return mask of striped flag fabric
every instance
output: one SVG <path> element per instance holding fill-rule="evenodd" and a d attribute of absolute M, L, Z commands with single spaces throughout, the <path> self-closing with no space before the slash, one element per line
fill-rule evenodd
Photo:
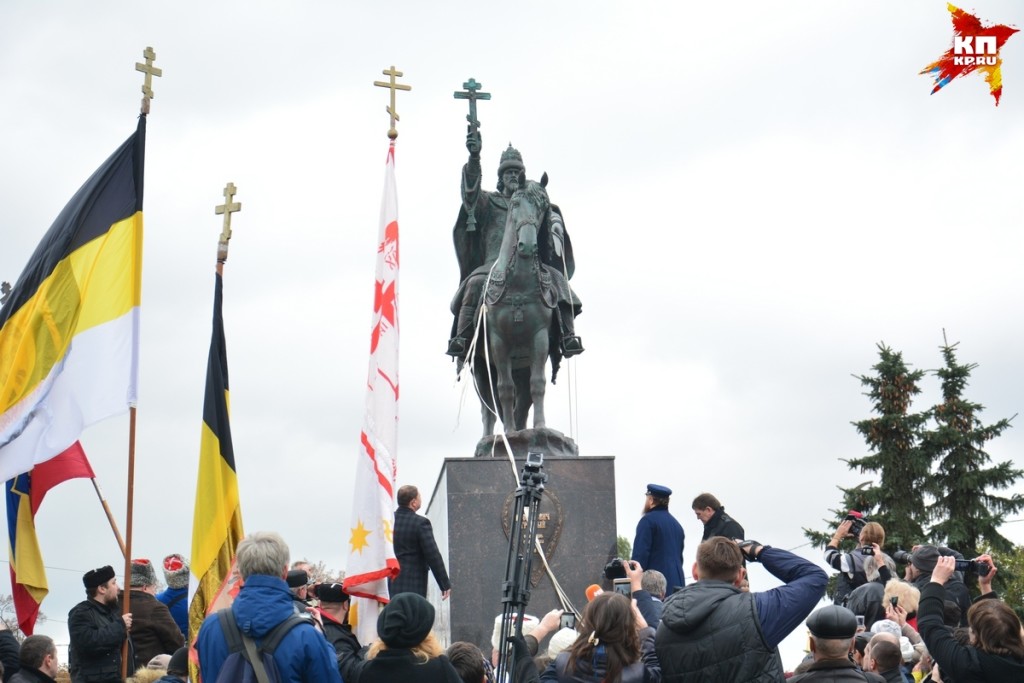
<path fill-rule="evenodd" d="M 200 458 L 195 503 L 192 540 L 191 571 L 199 583 L 189 608 L 189 641 L 193 642 L 203 621 L 208 614 L 231 603 L 240 586 L 235 566 L 236 549 L 244 534 L 229 420 L 229 392 L 226 347 L 222 314 L 223 280 L 219 265 L 215 283 L 212 337 L 209 354 L 201 436 Z"/>
<path fill-rule="evenodd" d="M 143 178 L 146 118 L 140 115 L 137 129 L 96 171 L 65 206 L 36 249 L 0 312 L 0 480 L 12 479 L 73 446 L 86 426 L 127 410 L 136 403 L 143 230 Z"/>
<path fill-rule="evenodd" d="M 41 604 L 48 592 L 47 578 L 35 528 L 35 515 L 45 495 L 50 489 L 66 480 L 74 478 L 96 478 L 80 443 L 76 441 L 71 447 L 57 456 L 35 466 L 31 472 L 21 474 L 7 481 L 6 496 L 9 545 L 10 571 L 13 601 L 19 627 L 25 635 L 32 635 Z"/>
<path fill-rule="evenodd" d="M 384 189 L 381 209 L 365 409 L 355 481 L 348 556 L 344 589 L 351 597 L 352 612 L 350 620 L 360 643 L 369 643 L 376 638 L 376 623 L 379 610 L 389 600 L 388 579 L 397 576 L 399 569 L 393 548 L 394 498 L 397 467 L 398 403 L 399 394 L 398 359 L 399 341 L 398 302 L 399 240 L 394 145 L 392 139 L 387 156 Z"/>

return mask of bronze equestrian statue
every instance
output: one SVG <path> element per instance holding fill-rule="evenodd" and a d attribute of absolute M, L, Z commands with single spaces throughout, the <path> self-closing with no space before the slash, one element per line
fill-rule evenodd
<path fill-rule="evenodd" d="M 575 269 L 571 242 L 559 208 L 549 203 L 545 189 L 546 173 L 541 183 L 526 180 L 522 155 L 510 145 L 501 155 L 496 193 L 481 190 L 480 134 L 477 126 L 471 125 L 466 142 L 470 158 L 463 168 L 461 191 L 463 202 L 452 236 L 460 269 L 460 285 L 451 304 L 454 320 L 447 353 L 458 360 L 460 370 L 472 346 L 474 373 L 483 405 L 484 436 L 492 435 L 495 420 L 487 406 L 495 404 L 507 431 L 524 429 L 529 406 L 534 405 L 534 428 L 543 427 L 544 358 L 550 356 L 554 383 L 561 358 L 575 356 L 584 350 L 580 337 L 575 334 L 574 320 L 581 310 L 581 303 L 567 284 Z M 487 302 L 486 339 L 482 329 L 473 344 L 482 299 Z M 532 334 L 540 323 L 543 335 Z M 490 355 L 490 369 L 484 359 Z"/>

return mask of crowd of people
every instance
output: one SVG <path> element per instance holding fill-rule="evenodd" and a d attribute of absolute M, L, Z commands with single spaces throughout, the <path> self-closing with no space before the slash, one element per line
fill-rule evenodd
<path fill-rule="evenodd" d="M 445 649 L 434 632 L 436 609 L 426 598 L 428 573 L 433 573 L 444 600 L 452 588 L 427 520 L 417 514 L 421 496 L 413 486 L 398 491 L 404 523 L 395 526 L 395 545 L 411 570 L 403 582 L 393 581 L 391 601 L 379 612 L 374 642 L 360 644 L 348 622 L 350 599 L 338 578 L 313 583 L 304 560 L 292 564 L 285 540 L 272 531 L 249 534 L 237 547 L 237 567 L 243 585 L 231 606 L 207 617 L 197 635 L 194 661 L 205 682 L 253 680 L 301 683 L 707 683 L 778 681 L 949 683 L 1024 681 L 1024 630 L 1015 612 L 991 588 L 998 569 L 987 553 L 968 561 L 953 549 L 924 544 L 904 553 L 885 554 L 885 528 L 854 513 L 839 525 L 824 551 L 824 563 L 837 572 L 832 604 L 821 607 L 829 577 L 815 562 L 749 539 L 712 494 L 702 493 L 693 500 L 692 511 L 705 527 L 687 583 L 682 565 L 683 528 L 669 511 L 670 488 L 650 484 L 631 559 L 610 564 L 629 587 L 619 591 L 587 589 L 587 603 L 577 616 L 553 608 L 541 618 L 523 614 L 521 631 L 503 642 L 503 615 L 498 615 L 490 644 L 455 642 Z M 162 561 L 167 589 L 159 593 L 155 566 L 145 559 L 133 560 L 127 609 L 112 566 L 93 569 L 83 576 L 86 598 L 69 612 L 69 666 L 72 683 L 124 682 L 145 683 L 189 681 L 186 612 L 188 565 L 185 557 L 173 553 Z M 59 665 L 55 642 L 43 635 L 30 636 L 19 645 L 9 631 L 0 631 L 0 660 L 4 683 L 56 681 Z M 784 666 L 778 644 L 805 623 L 808 655 L 791 670 Z M 765 591 L 751 591 L 746 568 L 758 562 L 782 584 Z M 967 583 L 976 578 L 980 594 L 972 600 Z M 509 672 L 499 681 L 495 670 Z"/>

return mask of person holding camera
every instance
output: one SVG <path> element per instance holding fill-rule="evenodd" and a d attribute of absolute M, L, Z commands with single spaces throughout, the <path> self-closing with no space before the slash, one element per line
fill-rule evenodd
<path fill-rule="evenodd" d="M 713 537 L 699 545 L 694 570 L 695 582 L 674 593 L 666 600 L 661 622 L 655 638 L 656 652 L 666 680 L 693 683 L 719 683 L 727 681 L 782 681 L 784 670 L 777 647 L 811 612 L 824 594 L 828 579 L 824 571 L 813 563 L 790 552 L 748 540 L 739 542 L 721 537 Z M 742 592 L 739 587 L 746 573 L 744 559 L 749 563 L 759 562 L 784 585 L 762 592 Z"/>
<path fill-rule="evenodd" d="M 839 572 L 834 597 L 834 604 L 846 604 L 847 598 L 853 590 L 872 581 L 878 581 L 884 585 L 891 577 L 891 571 L 888 564 L 895 564 L 880 550 L 885 541 L 885 530 L 878 522 L 865 522 L 859 513 L 851 512 L 837 528 L 824 552 L 825 563 Z M 842 541 L 851 536 L 857 538 L 858 546 L 851 553 L 843 553 L 838 549 Z"/>
<path fill-rule="evenodd" d="M 630 582 L 630 595 L 647 624 L 656 630 L 660 623 L 663 610 L 667 586 L 666 577 L 656 570 L 645 570 L 638 562 L 631 561 L 621 563 L 626 577 Z"/>
<path fill-rule="evenodd" d="M 909 557 L 910 562 L 907 567 L 905 578 L 923 593 L 924 589 L 932 580 L 934 569 L 940 559 L 947 558 L 956 565 L 958 558 L 951 554 L 955 552 L 949 549 L 943 549 L 930 545 L 915 546 Z M 961 617 L 960 626 L 967 626 L 967 613 L 971 606 L 970 592 L 962 579 L 962 574 L 955 572 L 943 582 L 948 599 L 956 603 L 961 611 Z"/>
<path fill-rule="evenodd" d="M 654 646 L 655 630 L 648 626 L 630 599 L 620 593 L 608 592 L 597 596 L 587 605 L 577 626 L 580 635 L 570 647 L 562 651 L 540 676 L 540 681 L 550 683 L 660 683 L 661 672 Z"/>
<path fill-rule="evenodd" d="M 952 557 L 938 557 L 930 574 L 930 580 L 921 592 L 918 620 L 921 633 L 929 653 L 938 665 L 943 675 L 959 683 L 969 683 L 973 681 L 1024 681 L 1024 632 L 1020 621 L 1013 609 L 1001 600 L 985 597 L 976 601 L 967 612 L 967 620 L 971 630 L 970 645 L 962 645 L 955 639 L 952 630 L 943 624 L 943 603 L 946 598 L 946 587 L 956 569 L 956 559 Z M 989 555 L 981 555 L 975 562 L 986 562 L 990 569 L 984 578 L 989 589 L 996 569 Z"/>

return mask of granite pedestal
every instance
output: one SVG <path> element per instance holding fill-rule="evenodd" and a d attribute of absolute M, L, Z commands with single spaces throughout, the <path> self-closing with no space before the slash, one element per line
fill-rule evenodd
<path fill-rule="evenodd" d="M 476 644 L 488 655 L 494 620 L 502 611 L 502 591 L 509 546 L 507 531 L 515 505 L 514 495 L 525 460 L 517 459 L 514 474 L 509 458 L 446 458 L 425 514 L 430 518 L 452 582 L 451 598 L 441 603 L 435 582 L 431 581 L 429 599 L 439 607 L 434 630 L 445 645 L 460 640 Z M 616 553 L 616 526 L 614 456 L 593 457 L 544 457 L 543 470 L 548 477 L 538 516 L 538 532 L 554 577 L 579 612 L 586 604 L 585 588 L 594 583 L 610 588 L 603 576 L 603 567 Z M 550 610 L 561 606 L 549 576 L 534 554 L 532 594 L 525 613 L 541 617 Z"/>

